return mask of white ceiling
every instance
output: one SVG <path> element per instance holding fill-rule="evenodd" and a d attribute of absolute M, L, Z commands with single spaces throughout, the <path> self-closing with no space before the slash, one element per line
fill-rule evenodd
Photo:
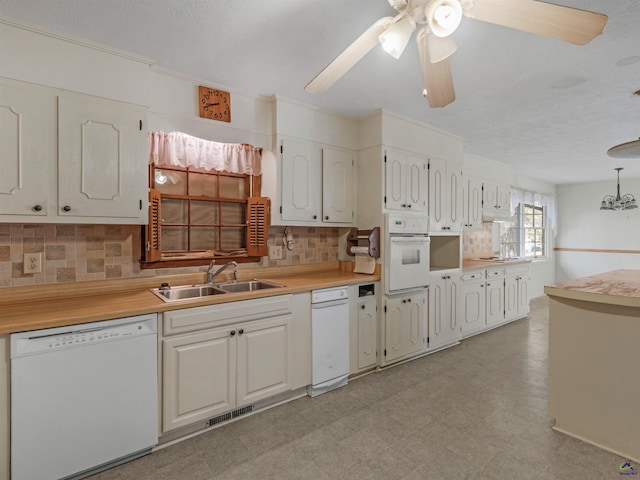
<path fill-rule="evenodd" d="M 621 177 L 640 177 L 640 159 L 616 160 L 605 155 L 610 146 L 640 138 L 640 97 L 632 94 L 640 88 L 640 0 L 556 0 L 550 2 L 599 12 L 610 17 L 602 35 L 582 47 L 465 18 L 454 36 L 459 50 L 450 58 L 457 100 L 443 109 L 431 109 L 421 95 L 421 74 L 415 41 L 411 41 L 399 61 L 376 48 L 323 95 L 307 94 L 302 88 L 323 68 L 377 19 L 397 13 L 383 0 L 13 0 L 0 0 L 0 15 L 154 59 L 159 66 L 238 91 L 267 95 L 275 94 L 356 117 L 383 108 L 451 132 L 465 139 L 465 152 L 511 165 L 517 173 L 558 184 L 615 179 L 614 167 L 626 167 Z"/>

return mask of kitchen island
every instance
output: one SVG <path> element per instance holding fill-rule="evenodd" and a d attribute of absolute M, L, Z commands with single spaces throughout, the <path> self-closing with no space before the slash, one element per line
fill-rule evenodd
<path fill-rule="evenodd" d="M 554 429 L 637 462 L 640 461 L 640 416 L 637 409 L 640 404 L 640 298 L 640 270 L 618 270 L 544 287 L 549 299 L 549 363 L 548 412 L 556 421 Z"/>

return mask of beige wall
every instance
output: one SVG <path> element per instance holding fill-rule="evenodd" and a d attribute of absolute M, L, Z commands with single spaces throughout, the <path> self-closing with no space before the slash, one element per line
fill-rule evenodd
<path fill-rule="evenodd" d="M 83 281 L 148 276 L 171 273 L 187 273 L 204 271 L 206 267 L 189 267 L 158 270 L 141 270 L 139 262 L 141 254 L 141 226 L 113 225 L 23 224 L 0 224 L 0 287 L 79 282 Z M 263 259 L 262 266 L 294 265 L 338 260 L 338 228 L 290 227 L 296 242 L 292 251 L 283 248 L 283 259 L 274 261 Z M 23 274 L 23 253 L 42 253 L 42 273 Z M 282 227 L 269 227 L 269 245 L 282 245 Z"/>

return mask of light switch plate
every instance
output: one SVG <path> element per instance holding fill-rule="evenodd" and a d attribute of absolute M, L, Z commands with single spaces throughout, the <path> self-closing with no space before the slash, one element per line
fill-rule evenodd
<path fill-rule="evenodd" d="M 268 249 L 269 255 L 269 259 L 274 260 L 278 260 L 283 258 L 282 246 L 277 245 L 279 246 L 269 246 L 269 251 Z"/>

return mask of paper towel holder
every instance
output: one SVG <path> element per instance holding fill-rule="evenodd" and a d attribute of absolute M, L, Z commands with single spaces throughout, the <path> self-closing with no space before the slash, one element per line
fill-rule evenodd
<path fill-rule="evenodd" d="M 359 230 L 356 228 L 352 228 L 346 238 L 347 244 L 347 255 L 354 256 L 356 255 L 350 251 L 352 247 L 361 246 L 367 246 L 369 250 L 368 255 L 373 258 L 380 258 L 380 227 L 375 227 L 370 230 Z"/>

